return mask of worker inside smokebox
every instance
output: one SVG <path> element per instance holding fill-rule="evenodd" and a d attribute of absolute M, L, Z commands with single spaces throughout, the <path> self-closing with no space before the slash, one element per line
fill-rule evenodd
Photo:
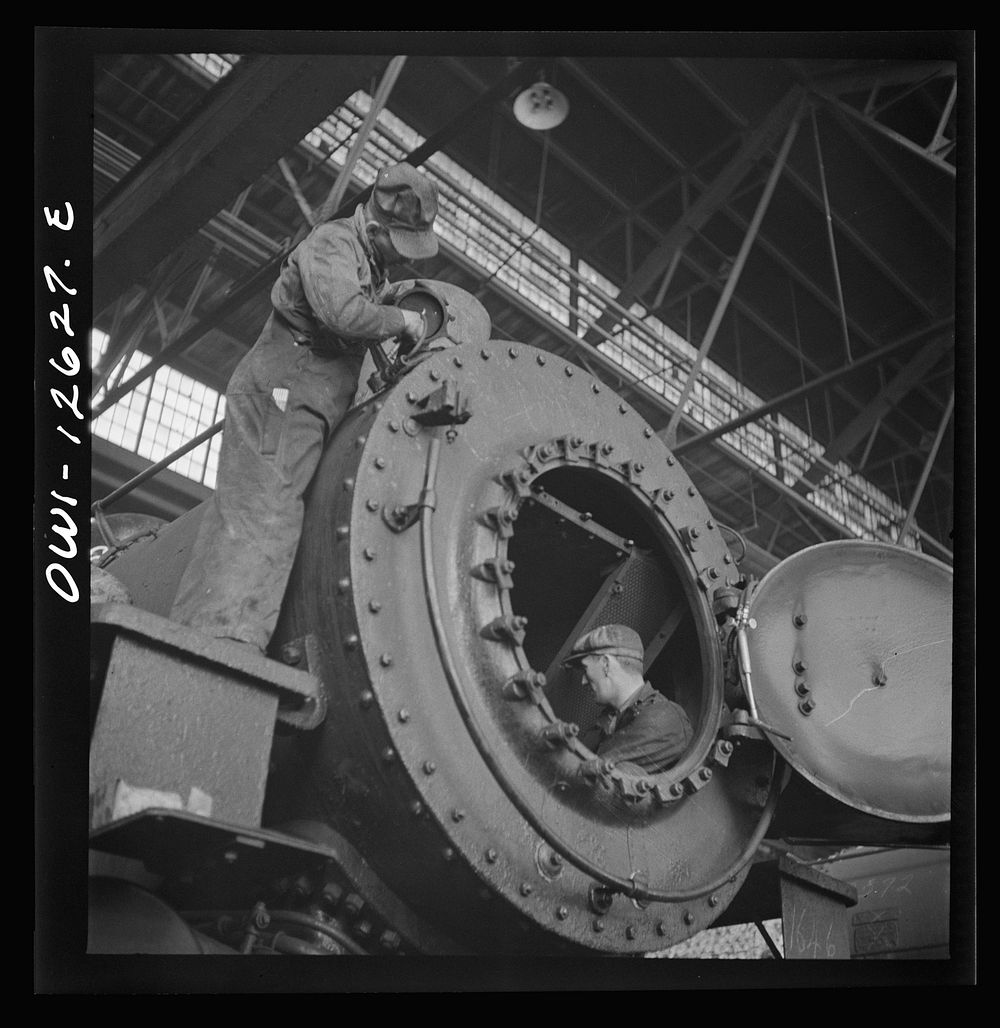
<path fill-rule="evenodd" d="M 603 709 L 595 724 L 580 740 L 600 757 L 614 763 L 617 768 L 639 774 L 657 773 L 674 765 L 690 743 L 693 733 L 689 719 L 684 709 L 654 689 L 644 678 L 644 648 L 639 633 L 624 625 L 612 624 L 598 627 L 580 637 L 563 663 L 563 667 L 579 669 L 586 685 Z"/>
<path fill-rule="evenodd" d="M 367 202 L 358 206 L 352 217 L 321 223 L 286 257 L 271 292 L 272 311 L 256 343 L 235 369 L 226 392 L 226 415 L 215 493 L 208 505 L 170 616 L 211 636 L 239 641 L 265 652 L 276 623 L 300 538 L 304 512 L 303 497 L 318 466 L 325 444 L 349 411 L 368 346 L 393 339 L 412 353 L 426 332 L 422 315 L 393 305 L 389 269 L 402 263 L 434 257 L 439 247 L 433 228 L 438 208 L 435 184 L 407 163 L 381 169 Z"/>

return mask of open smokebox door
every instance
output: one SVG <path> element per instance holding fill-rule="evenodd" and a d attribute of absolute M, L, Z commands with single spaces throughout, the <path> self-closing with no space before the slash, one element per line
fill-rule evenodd
<path fill-rule="evenodd" d="M 578 668 L 563 668 L 562 664 L 577 638 L 599 625 L 624 624 L 636 630 L 644 642 L 646 659 L 645 676 L 657 690 L 684 706 L 694 724 L 700 712 L 702 670 L 687 598 L 679 574 L 638 510 L 631 508 L 624 492 L 595 490 L 586 476 L 564 469 L 548 473 L 536 484 L 532 498 L 522 507 L 509 551 L 517 567 L 513 600 L 516 609 L 524 612 L 533 630 L 526 636 L 525 649 L 534 667 L 545 669 L 547 697 L 557 715 L 587 732 L 601 712 Z"/>
<path fill-rule="evenodd" d="M 755 624 L 748 635 L 754 689 L 761 719 L 790 738 L 773 737 L 775 747 L 796 772 L 783 796 L 771 834 L 776 837 L 835 840 L 863 844 L 936 844 L 948 840 L 951 803 L 952 570 L 931 557 L 898 547 L 859 541 L 837 541 L 810 547 L 784 560 L 763 578 L 750 604 Z"/>

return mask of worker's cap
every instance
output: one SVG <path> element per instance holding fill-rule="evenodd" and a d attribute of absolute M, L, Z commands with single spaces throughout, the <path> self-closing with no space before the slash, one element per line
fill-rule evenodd
<path fill-rule="evenodd" d="M 573 646 L 570 653 L 562 662 L 564 667 L 576 665 L 585 657 L 591 655 L 612 655 L 618 657 L 630 657 L 643 662 L 644 656 L 644 649 L 641 638 L 637 632 L 627 626 L 619 624 L 611 624 L 596 628 L 580 637 Z"/>
<path fill-rule="evenodd" d="M 438 241 L 432 228 L 437 212 L 437 190 L 433 183 L 409 164 L 403 163 L 381 169 L 377 176 L 368 205 L 369 213 L 389 231 L 393 245 L 400 255 L 408 259 L 420 259 L 434 256 L 438 251 Z"/>

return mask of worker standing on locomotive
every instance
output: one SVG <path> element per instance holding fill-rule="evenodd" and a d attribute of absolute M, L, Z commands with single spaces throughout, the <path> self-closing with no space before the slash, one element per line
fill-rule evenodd
<path fill-rule="evenodd" d="M 602 758 L 613 762 L 620 769 L 640 773 L 656 773 L 675 764 L 689 744 L 693 734 L 689 719 L 684 709 L 657 691 L 644 678 L 644 648 L 639 634 L 625 625 L 612 624 L 598 627 L 579 638 L 562 664 L 567 667 L 581 667 L 584 681 L 604 709 L 593 728 L 581 736 L 581 741 Z"/>
<path fill-rule="evenodd" d="M 251 644 L 264 652 L 275 626 L 300 537 L 304 510 L 303 497 L 318 465 L 325 443 L 349 410 L 368 345 L 396 337 L 411 347 L 424 336 L 422 315 L 384 302 L 392 296 L 387 270 L 401 262 L 434 257 L 439 247 L 432 228 L 438 208 L 435 184 L 406 163 L 380 170 L 369 198 L 351 217 L 318 225 L 286 258 L 271 293 L 272 311 L 256 343 L 235 369 L 226 392 L 226 417 L 215 493 L 205 513 L 171 612 L 171 618 L 214 636 Z"/>

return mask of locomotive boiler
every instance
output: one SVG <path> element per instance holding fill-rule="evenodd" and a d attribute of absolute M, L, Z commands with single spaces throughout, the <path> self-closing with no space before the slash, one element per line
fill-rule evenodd
<path fill-rule="evenodd" d="M 596 377 L 558 355 L 494 337 L 488 314 L 472 296 L 447 283 L 417 281 L 398 300 L 425 313 L 425 345 L 409 355 L 376 353 L 368 389 L 329 442 L 308 496 L 302 539 L 268 660 L 165 619 L 198 525 L 201 508 L 109 554 L 102 560 L 100 602 L 93 605 L 91 948 L 92 952 L 531 954 L 642 954 L 666 948 L 714 924 L 739 895 L 762 843 L 776 833 L 864 842 L 940 839 L 949 819 L 951 572 L 936 561 L 889 546 L 834 542 L 799 553 L 757 582 L 746 575 L 689 475 L 643 418 Z M 685 708 L 695 730 L 677 765 L 652 775 L 603 761 L 580 740 L 599 713 L 588 690 L 561 662 L 583 631 L 610 622 L 630 624 L 644 639 L 648 682 Z"/>

